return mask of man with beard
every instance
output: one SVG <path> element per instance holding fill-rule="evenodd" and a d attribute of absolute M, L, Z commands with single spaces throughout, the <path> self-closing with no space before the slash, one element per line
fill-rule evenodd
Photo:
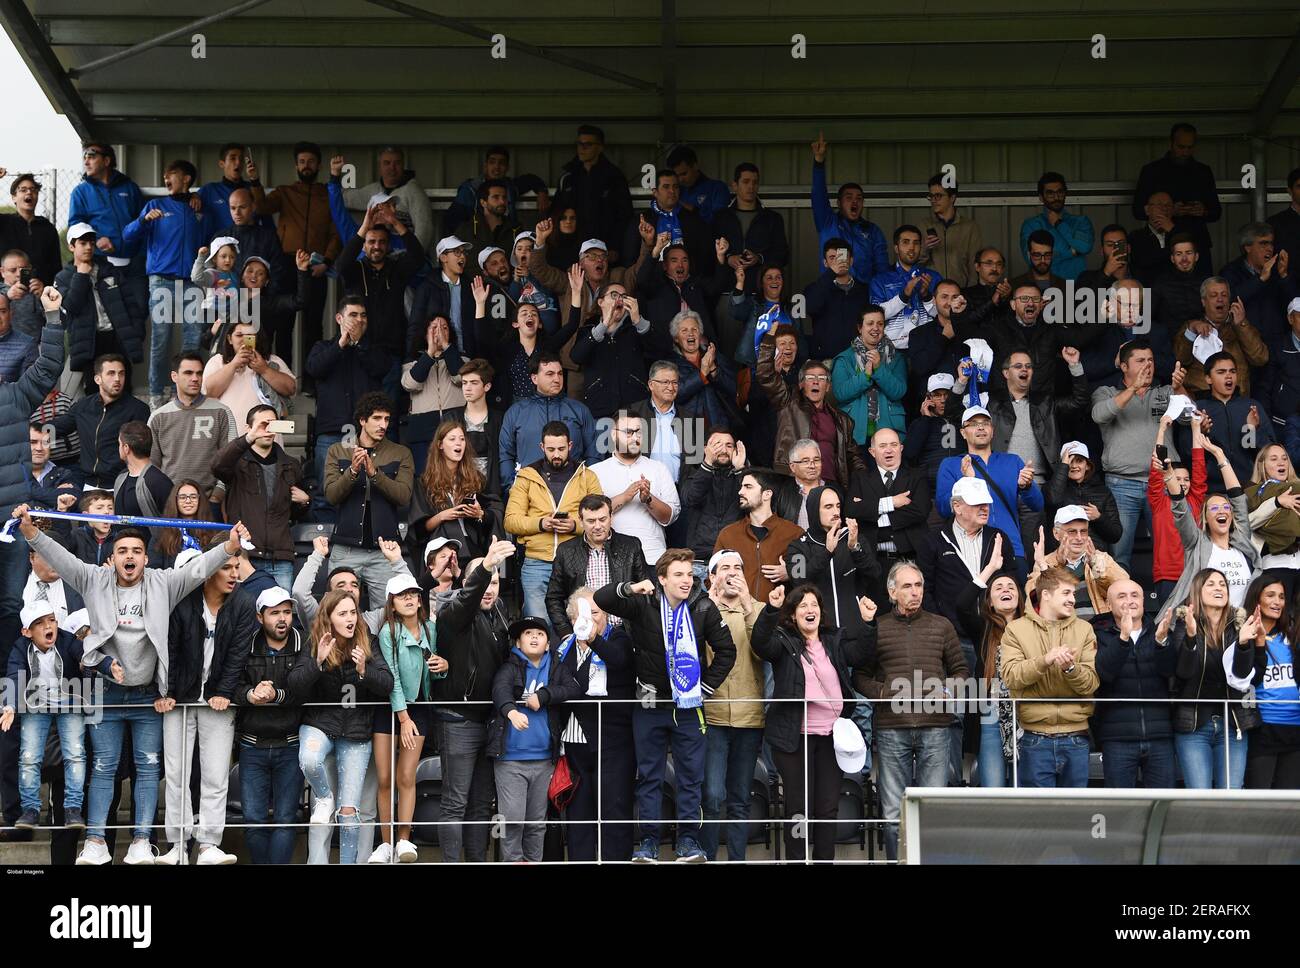
<path fill-rule="evenodd" d="M 707 562 L 712 555 L 717 536 L 727 526 L 740 519 L 742 514 L 737 497 L 741 477 L 746 466 L 746 448 L 727 426 L 715 426 L 709 429 L 702 462 L 680 485 L 680 498 L 687 517 L 687 543 L 695 553 L 694 575 L 703 583 L 707 578 Z"/>
<path fill-rule="evenodd" d="M 961 290 L 965 300 L 965 307 L 959 312 L 953 311 L 957 325 L 967 327 L 1008 320 L 1011 315 L 1012 284 L 1007 278 L 1005 257 L 997 248 L 985 247 L 976 254 L 974 263 L 975 281 Z"/>
<path fill-rule="evenodd" d="M 1175 334 L 1202 315 L 1200 288 L 1204 275 L 1197 270 L 1201 259 L 1194 237 L 1187 233 L 1179 232 L 1168 236 L 1167 256 L 1163 271 L 1153 283 L 1146 283 L 1152 290 L 1153 320 L 1170 334 Z"/>
<path fill-rule="evenodd" d="M 612 431 L 612 453 L 608 458 L 595 464 L 591 469 L 600 482 L 601 491 L 611 498 L 615 529 L 620 533 L 636 537 L 640 542 L 648 565 L 657 561 L 666 548 L 665 529 L 677 519 L 681 506 L 673 476 L 663 464 L 644 455 L 642 449 L 646 428 L 641 419 L 624 411 L 615 416 Z"/>
<path fill-rule="evenodd" d="M 99 392 L 79 399 L 68 411 L 52 421 L 56 434 L 65 435 L 76 432 L 81 440 L 80 469 L 85 482 L 112 491 L 117 475 L 126 468 L 120 457 L 118 441 L 121 427 L 131 421 L 149 421 L 150 411 L 146 404 L 127 392 L 126 383 L 127 361 L 119 354 L 105 354 L 94 361 L 94 380 Z"/>
<path fill-rule="evenodd" d="M 509 183 L 502 179 L 490 179 L 483 182 L 477 189 L 477 203 L 475 212 L 459 225 L 453 234 L 469 243 L 476 258 L 480 252 L 490 248 L 496 248 L 504 251 L 510 249 L 519 230 L 518 224 L 510 216 Z"/>
<path fill-rule="evenodd" d="M 1030 262 L 1029 239 L 1035 232 L 1045 231 L 1053 238 L 1051 272 L 1065 280 L 1076 279 L 1086 267 L 1086 256 L 1093 248 L 1094 232 L 1091 220 L 1085 215 L 1068 214 L 1065 209 L 1068 191 L 1064 176 L 1050 170 L 1039 177 L 1037 190 L 1044 207 L 1040 213 L 1025 220 L 1020 229 L 1021 254 Z"/>
<path fill-rule="evenodd" d="M 775 483 L 771 472 L 751 468 L 741 475 L 738 494 L 739 508 L 744 517 L 718 532 L 713 551 L 736 550 L 744 561 L 744 575 L 751 594 L 757 600 L 764 601 L 774 587 L 790 578 L 784 558 L 786 548 L 803 534 L 803 528 L 776 514 L 772 506 Z M 793 576 L 797 582 L 803 580 L 803 576 Z"/>
<path fill-rule="evenodd" d="M 1202 259 L 1196 273 L 1201 279 L 1211 275 L 1213 262 L 1211 250 L 1212 244 L 1207 225 L 1218 221 L 1222 213 L 1214 174 L 1210 167 L 1194 158 L 1197 135 L 1195 127 L 1186 123 L 1176 123 L 1170 130 L 1170 148 L 1164 156 L 1148 163 L 1141 169 L 1133 196 L 1132 213 L 1137 220 L 1144 217 L 1146 203 L 1155 192 L 1167 192 L 1173 203 L 1173 216 L 1181 221 L 1194 240 Z"/>
<path fill-rule="evenodd" d="M 534 237 L 532 233 L 522 232 L 515 237 L 512 256 L 504 249 L 491 245 L 480 249 L 476 258 L 484 280 L 493 295 L 503 294 L 510 309 L 525 304 L 535 306 L 540 316 L 542 330 L 550 335 L 560 329 L 562 322 L 560 310 L 552 294 L 530 275 L 529 269 Z M 493 318 L 494 323 L 499 334 L 500 320 Z"/>
<path fill-rule="evenodd" d="M 300 142 L 292 148 L 298 182 L 278 186 L 268 194 L 259 179 L 257 165 L 249 158 L 246 167 L 249 186 L 258 214 L 265 216 L 279 215 L 276 226 L 283 254 L 290 259 L 301 249 L 322 258 L 313 261 L 308 298 L 303 309 L 303 346 L 310 346 L 322 338 L 322 323 L 327 291 L 326 273 L 341 251 L 342 242 L 330 216 L 328 189 L 317 181 L 322 157 L 320 146 L 309 142 Z M 292 320 L 288 320 L 276 331 L 276 351 L 284 360 L 292 359 Z"/>
<path fill-rule="evenodd" d="M 913 225 L 901 225 L 894 232 L 894 250 L 897 261 L 893 267 L 874 276 L 870 285 L 871 303 L 883 308 L 886 321 L 885 335 L 900 350 L 907 350 L 911 330 L 935 317 L 934 291 L 943 278 L 934 270 L 918 265 L 922 250 L 921 231 Z"/>
<path fill-rule="evenodd" d="M 1053 271 L 1052 267 L 1055 257 L 1055 238 L 1050 231 L 1039 229 L 1031 233 L 1026 242 L 1025 248 L 1028 271 L 1010 280 L 1013 289 L 1026 285 L 1034 285 L 1046 298 L 1051 298 L 1048 294 L 1049 290 L 1058 293 L 1064 292 L 1064 280 Z"/>

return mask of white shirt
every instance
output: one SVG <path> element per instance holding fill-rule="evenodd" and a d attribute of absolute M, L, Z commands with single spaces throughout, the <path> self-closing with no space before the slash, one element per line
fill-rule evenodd
<path fill-rule="evenodd" d="M 1248 562 L 1242 553 L 1234 548 L 1220 549 L 1217 545 L 1213 545 L 1211 554 L 1205 567 L 1216 569 L 1223 573 L 1228 583 L 1230 605 L 1234 607 L 1242 607 L 1247 589 L 1251 581 L 1252 573 Z"/>
<path fill-rule="evenodd" d="M 204 686 L 209 675 L 214 653 L 215 639 L 215 629 L 217 618 L 217 614 L 209 610 L 206 600 L 203 605 L 203 616 L 206 627 L 203 649 L 203 669 L 200 681 L 200 701 L 206 701 Z"/>
<path fill-rule="evenodd" d="M 982 571 L 980 563 L 982 544 L 982 528 L 972 537 L 968 536 L 965 530 L 954 521 L 952 528 L 952 532 L 957 549 L 973 579 Z"/>
<path fill-rule="evenodd" d="M 659 461 L 640 455 L 632 464 L 624 464 L 615 456 L 599 462 L 590 468 L 600 482 L 603 493 L 607 495 L 618 495 L 643 476 L 649 481 L 652 495 L 671 508 L 670 525 L 680 515 L 680 500 L 676 486 L 668 469 Z M 647 563 L 653 565 L 666 549 L 664 527 L 651 515 L 647 505 L 635 498 L 616 511 L 613 517 L 614 530 L 620 533 L 640 539 Z"/>

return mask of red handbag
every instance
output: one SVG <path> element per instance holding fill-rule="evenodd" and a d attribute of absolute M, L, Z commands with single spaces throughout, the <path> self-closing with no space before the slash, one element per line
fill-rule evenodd
<path fill-rule="evenodd" d="M 580 779 L 571 766 L 567 755 L 561 755 L 555 766 L 548 790 L 548 797 L 553 806 L 558 810 L 562 810 L 567 807 L 576 793 Z"/>

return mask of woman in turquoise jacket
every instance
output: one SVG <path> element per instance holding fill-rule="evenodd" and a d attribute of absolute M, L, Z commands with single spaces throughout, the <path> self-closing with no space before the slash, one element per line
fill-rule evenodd
<path fill-rule="evenodd" d="M 425 737 L 429 735 L 434 719 L 430 705 L 419 705 L 431 699 L 430 679 L 447 677 L 448 661 L 436 652 L 436 623 L 430 618 L 427 603 L 414 576 L 400 574 L 387 582 L 385 610 L 378 636 L 379 647 L 394 676 L 389 709 L 376 707 L 373 741 L 378 787 L 378 813 L 383 841 L 373 852 L 368 863 L 415 862 L 418 851 L 410 839 L 416 796 L 416 776 Z M 393 844 L 393 783 L 396 773 L 396 848 Z M 394 735 L 400 740 L 394 751 Z"/>
<path fill-rule="evenodd" d="M 855 440 L 859 446 L 865 446 L 878 428 L 894 429 L 903 438 L 906 423 L 902 401 L 907 389 L 907 360 L 884 335 L 885 319 L 884 312 L 879 306 L 869 305 L 865 309 L 858 325 L 857 334 L 850 346 L 834 358 L 832 372 L 832 390 L 839 407 L 853 419 Z"/>

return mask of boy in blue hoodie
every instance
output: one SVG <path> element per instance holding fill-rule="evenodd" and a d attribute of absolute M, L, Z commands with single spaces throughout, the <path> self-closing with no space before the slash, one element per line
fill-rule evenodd
<path fill-rule="evenodd" d="M 197 171 L 190 162 L 182 159 L 171 162 L 163 172 L 164 183 L 169 193 L 168 197 L 152 199 L 144 205 L 140 215 L 124 228 L 123 237 L 128 243 L 144 242 L 146 249 L 146 269 L 149 281 L 150 335 L 149 393 L 151 411 L 161 405 L 164 390 L 168 388 L 171 333 L 178 322 L 183 325 L 183 349 L 196 349 L 200 345 L 202 325 L 198 309 L 185 313 L 185 292 L 194 288 L 190 278 L 195 256 L 211 235 L 206 216 L 193 210 L 190 204 L 190 189 L 197 177 Z"/>
<path fill-rule="evenodd" d="M 502 857 L 505 862 L 538 861 L 542 860 L 548 792 L 558 752 L 563 719 L 560 704 L 581 694 L 580 687 L 552 652 L 546 623 L 539 618 L 522 618 L 509 627 L 508 634 L 513 646 L 508 657 L 494 676 L 492 694 L 496 716 L 489 735 L 488 755 L 496 760 L 494 769 L 499 809 L 507 822 L 502 844 Z"/>
<path fill-rule="evenodd" d="M 22 812 L 14 826 L 29 829 L 39 826 L 41 811 L 40 785 L 47 738 L 51 725 L 58 729 L 64 767 L 64 827 L 84 828 L 83 804 L 86 774 L 85 721 L 79 702 L 70 708 L 62 684 L 79 672 L 83 649 L 81 640 L 69 632 L 60 629 L 54 608 L 48 601 L 36 601 L 21 609 L 22 637 L 11 651 L 7 671 L 9 690 L 22 689 L 22 703 L 19 787 Z M 0 710 L 0 731 L 8 732 L 13 726 L 18 712 L 12 705 Z"/>

